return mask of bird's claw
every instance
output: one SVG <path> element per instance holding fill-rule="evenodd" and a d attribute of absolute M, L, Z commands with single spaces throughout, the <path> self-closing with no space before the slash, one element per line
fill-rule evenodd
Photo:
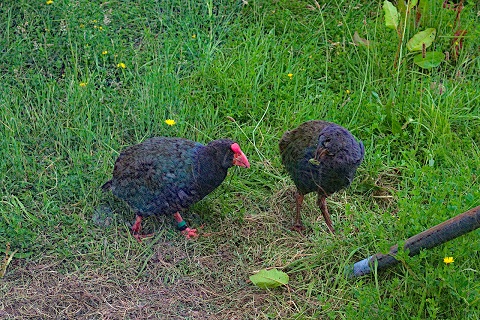
<path fill-rule="evenodd" d="M 135 233 L 137 232 L 132 232 L 133 237 L 140 243 L 142 242 L 142 239 L 152 237 L 155 235 L 153 233 L 144 235 L 143 234 Z"/>
<path fill-rule="evenodd" d="M 306 228 L 302 225 L 304 224 L 296 224 L 291 227 L 292 232 L 293 231 L 297 231 L 295 232 L 302 233 Z"/>
<path fill-rule="evenodd" d="M 186 229 L 181 232 L 187 239 L 198 237 L 197 229 L 192 229 L 187 227 Z"/>

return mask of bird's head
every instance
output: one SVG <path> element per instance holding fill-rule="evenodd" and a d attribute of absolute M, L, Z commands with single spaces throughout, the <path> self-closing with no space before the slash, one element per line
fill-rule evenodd
<path fill-rule="evenodd" d="M 345 128 L 335 125 L 330 125 L 322 130 L 319 136 L 318 141 L 318 145 L 316 157 L 317 159 L 321 159 L 327 156 L 333 156 L 346 149 L 351 141 L 348 139 L 352 136 Z"/>
<path fill-rule="evenodd" d="M 216 158 L 221 161 L 223 167 L 228 168 L 234 165 L 242 167 L 249 168 L 250 166 L 248 159 L 242 151 L 238 143 L 228 139 L 223 139 L 219 140 L 215 140 L 211 142 L 206 147 L 211 150 L 216 154 Z"/>

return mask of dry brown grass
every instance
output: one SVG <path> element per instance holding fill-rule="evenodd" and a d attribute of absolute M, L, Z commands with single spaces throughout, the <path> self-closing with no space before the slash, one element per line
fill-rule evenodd
<path fill-rule="evenodd" d="M 86 272 L 76 272 L 65 274 L 56 271 L 54 267 L 30 263 L 23 267 L 17 268 L 8 278 L 4 284 L 5 295 L 3 301 L 2 316 L 16 318 L 39 319 L 37 318 L 52 319 L 64 318 L 71 319 L 146 319 L 161 316 L 172 319 L 185 318 L 206 319 L 214 315 L 215 308 L 214 299 L 211 288 L 187 278 L 180 279 L 173 284 L 165 285 L 161 279 L 134 279 L 128 271 L 121 277 L 97 270 L 90 270 Z"/>
<path fill-rule="evenodd" d="M 341 286 L 346 281 L 341 270 L 352 247 L 349 238 L 352 233 L 332 235 L 328 232 L 313 195 L 306 197 L 301 216 L 307 228 L 303 234 L 290 231 L 294 215 L 294 187 L 281 180 L 270 197 L 254 203 L 246 197 L 233 203 L 242 203 L 251 210 L 240 217 L 231 212 L 224 219 L 215 214 L 216 199 L 212 198 L 203 208 L 198 208 L 211 223 L 201 228 L 201 237 L 195 240 L 185 240 L 172 229 L 169 219 L 146 218 L 145 228 L 157 231 L 155 236 L 138 244 L 129 235 L 125 225 L 132 216 L 126 212 L 124 222 L 114 219 L 112 225 L 104 229 L 94 229 L 98 239 L 93 243 L 89 242 L 89 249 L 69 259 L 60 259 L 53 255 L 34 261 L 14 259 L 2 280 L 0 317 L 15 319 L 251 319 L 265 319 L 318 318 L 318 313 L 326 303 L 332 310 L 338 310 L 345 303 Z M 290 275 L 290 285 L 269 291 L 261 290 L 249 282 L 249 276 L 258 270 L 273 267 L 282 269 Z M 347 227 L 353 218 L 343 212 L 345 203 L 351 200 L 345 192 L 328 199 L 334 221 L 340 229 Z M 343 249 L 337 246 L 343 242 Z"/>
<path fill-rule="evenodd" d="M 2 283 L 0 293 L 3 297 L 0 307 L 0 317 L 15 319 L 217 319 L 266 319 L 268 314 L 276 318 L 286 318 L 299 311 L 297 305 L 300 300 L 308 299 L 302 290 L 286 287 L 270 291 L 261 290 L 249 283 L 248 277 L 256 270 L 273 266 L 283 268 L 293 261 L 304 256 L 309 245 L 305 243 L 305 236 L 289 231 L 292 216 L 289 212 L 293 207 L 282 207 L 292 190 L 284 190 L 272 196 L 270 210 L 254 215 L 246 215 L 242 222 L 235 218 L 224 220 L 220 227 L 211 232 L 205 227 L 203 238 L 193 241 L 186 241 L 179 236 L 169 240 L 167 230 L 160 230 L 154 239 L 148 239 L 139 245 L 125 237 L 121 239 L 106 239 L 107 252 L 114 248 L 118 251 L 110 258 L 101 251 L 87 257 L 77 257 L 70 261 L 47 257 L 37 262 L 14 259 Z M 125 229 L 119 226 L 117 232 Z M 312 300 L 311 305 L 315 306 L 316 302 Z"/>
<path fill-rule="evenodd" d="M 256 289 L 246 284 L 245 279 L 237 279 L 241 284 L 234 288 L 228 283 L 231 279 L 217 278 L 212 268 L 217 267 L 216 257 L 200 257 L 198 262 L 206 266 L 204 272 L 210 271 L 210 277 L 199 278 L 182 274 L 172 282 L 165 283 L 165 279 L 161 275 L 167 273 L 170 263 L 157 258 L 164 253 L 160 253 L 150 261 L 146 275 L 135 279 L 136 269 L 126 269 L 122 272 L 113 273 L 106 269 L 79 271 L 65 273 L 60 271 L 57 264 L 50 264 L 46 261 L 21 265 L 24 261 L 17 260 L 13 269 L 3 281 L 2 288 L 2 303 L 0 313 L 1 317 L 16 319 L 150 319 L 158 318 L 167 319 L 242 319 L 252 317 L 262 309 L 264 301 L 271 294 Z"/>

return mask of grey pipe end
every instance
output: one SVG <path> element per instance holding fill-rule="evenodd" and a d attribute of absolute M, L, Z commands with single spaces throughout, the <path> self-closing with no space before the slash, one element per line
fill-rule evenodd
<path fill-rule="evenodd" d="M 354 277 L 358 277 L 364 275 L 365 275 L 371 272 L 371 267 L 370 269 L 369 263 L 371 259 L 374 256 L 371 256 L 367 258 L 362 260 L 355 263 L 353 267 L 353 275 Z"/>

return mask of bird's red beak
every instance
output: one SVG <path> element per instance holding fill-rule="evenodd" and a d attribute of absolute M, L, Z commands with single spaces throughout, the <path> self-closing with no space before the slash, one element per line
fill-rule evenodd
<path fill-rule="evenodd" d="M 233 165 L 249 168 L 250 166 L 248 159 L 242 151 L 237 143 L 235 143 L 231 145 L 231 149 L 234 153 Z"/>

